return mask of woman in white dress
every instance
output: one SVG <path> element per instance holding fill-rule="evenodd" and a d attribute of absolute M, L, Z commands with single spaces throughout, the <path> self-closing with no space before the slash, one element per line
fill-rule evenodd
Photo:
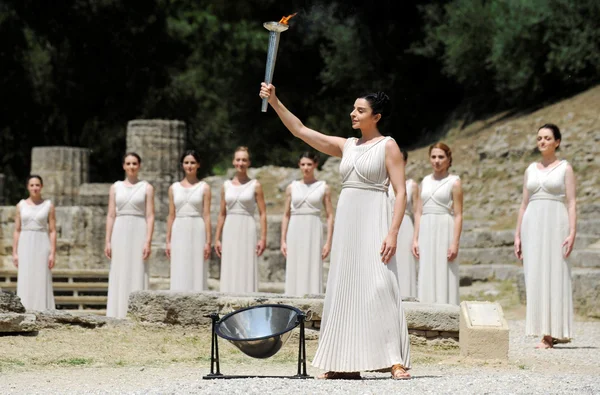
<path fill-rule="evenodd" d="M 396 255 L 398 270 L 398 277 L 401 295 L 407 297 L 417 297 L 417 286 L 416 261 L 412 251 L 412 245 L 414 233 L 413 212 L 413 205 L 419 206 L 419 193 L 418 184 L 412 179 L 406 179 L 406 190 L 407 200 L 404 215 L 398 236 Z M 388 194 L 393 206 L 395 202 L 395 193 L 390 183 Z M 401 148 L 404 163 L 406 168 L 408 153 L 405 149 Z"/>
<path fill-rule="evenodd" d="M 198 179 L 197 172 L 200 167 L 200 157 L 196 151 L 188 150 L 182 156 L 180 162 L 185 174 L 184 179 L 171 185 L 169 189 L 169 213 L 167 221 L 166 246 L 166 255 L 171 261 L 170 284 L 170 291 L 200 291 L 208 289 L 208 261 L 211 250 L 211 228 L 210 213 L 211 195 L 210 186 L 205 182 Z"/>
<path fill-rule="evenodd" d="M 323 261 L 330 254 L 333 231 L 333 211 L 330 188 L 325 181 L 318 181 L 315 177 L 314 172 L 319 162 L 316 154 L 307 151 L 300 156 L 298 164 L 303 176 L 302 180 L 293 181 L 286 189 L 286 198 L 281 233 L 281 251 L 286 258 L 286 270 L 285 293 L 294 296 L 303 296 L 307 294 L 323 294 Z M 324 243 L 323 239 L 323 228 L 321 220 L 321 211 L 324 206 L 327 219 L 327 236 Z"/>
<path fill-rule="evenodd" d="M 277 99 L 274 85 L 262 83 L 259 97 L 265 98 L 291 133 L 321 152 L 341 158 L 342 190 L 337 204 L 329 271 L 318 347 L 312 365 L 327 372 L 318 377 L 326 379 L 360 379 L 360 371 L 388 370 L 395 379 L 410 379 L 410 342 L 398 284 L 395 254 L 398 234 L 406 204 L 404 165 L 399 147 L 393 139 L 381 135 L 378 128 L 386 115 L 390 99 L 382 92 L 364 95 L 355 100 L 351 114 L 352 128 L 361 132 L 361 138 L 345 138 L 325 135 L 307 127 Z M 387 195 L 390 180 L 398 194 L 393 210 Z"/>
<path fill-rule="evenodd" d="M 132 152 L 126 154 L 123 158 L 123 166 L 126 176 L 124 181 L 117 181 L 110 187 L 106 226 L 105 249 L 106 258 L 111 259 L 109 275 L 109 284 L 106 316 L 120 318 L 124 318 L 127 313 L 130 292 L 148 289 L 149 277 L 147 261 L 151 253 L 151 244 L 154 227 L 154 189 L 148 182 L 139 180 L 138 175 L 141 165 L 141 159 L 138 154 Z"/>
<path fill-rule="evenodd" d="M 56 231 L 55 208 L 51 201 L 42 199 L 43 179 L 37 175 L 30 175 L 27 180 L 28 198 L 19 202 L 16 207 L 15 226 L 13 237 L 13 264 L 18 268 L 17 293 L 24 307 L 28 310 L 50 310 L 55 308 L 51 270 L 55 264 L 56 240 L 57 236 Z"/>
<path fill-rule="evenodd" d="M 215 244 L 215 252 L 221 259 L 220 292 L 250 293 L 258 291 L 258 269 L 257 258 L 261 256 L 266 247 L 267 222 L 266 215 L 266 206 L 262 187 L 258 180 L 251 180 L 247 173 L 250 163 L 250 155 L 247 147 L 241 146 L 236 149 L 234 153 L 233 165 L 236 171 L 232 179 L 225 182 L 221 190 L 220 210 L 216 229 Z M 254 216 L 256 205 L 259 211 L 261 235 L 257 242 L 257 228 Z"/>
<path fill-rule="evenodd" d="M 523 198 L 517 222 L 514 245 L 517 258 L 523 261 L 526 286 L 527 305 L 526 310 L 526 336 L 542 336 L 541 342 L 535 347 L 543 349 L 552 348 L 555 340 L 569 340 L 572 336 L 573 308 L 572 298 L 571 269 L 567 259 L 572 251 L 576 234 L 576 183 L 572 166 L 565 160 L 558 160 L 556 153 L 561 141 L 561 132 L 555 124 L 545 124 L 537 131 L 537 147 L 542 156 L 541 161 L 530 164 L 524 175 Z"/>
<path fill-rule="evenodd" d="M 460 177 L 449 173 L 449 169 L 452 164 L 452 154 L 450 149 L 445 143 L 436 143 L 429 148 L 429 157 L 434 173 L 425 177 L 421 184 L 421 203 L 414 209 L 415 223 L 415 229 L 413 241 L 413 254 L 419 261 L 418 288 L 418 297 L 421 302 L 430 303 L 459 304 L 459 264 L 457 258 L 462 227 L 463 192 Z"/>

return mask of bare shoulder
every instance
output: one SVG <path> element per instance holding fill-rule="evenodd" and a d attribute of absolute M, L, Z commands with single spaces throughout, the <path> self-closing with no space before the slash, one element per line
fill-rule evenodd
<path fill-rule="evenodd" d="M 154 192 L 154 189 L 153 185 L 148 182 L 146 182 L 147 186 L 146 184 L 146 191 L 152 193 Z"/>
<path fill-rule="evenodd" d="M 258 179 L 254 180 L 255 185 L 255 189 L 257 190 L 261 190 L 262 192 L 262 186 Z"/>
<path fill-rule="evenodd" d="M 459 176 L 455 176 L 455 179 L 453 183 L 453 189 L 462 189 L 462 182 Z"/>

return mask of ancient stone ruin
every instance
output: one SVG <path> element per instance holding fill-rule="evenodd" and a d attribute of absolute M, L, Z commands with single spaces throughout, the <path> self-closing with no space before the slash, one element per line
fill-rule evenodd
<path fill-rule="evenodd" d="M 57 265 L 53 272 L 54 281 L 77 282 L 74 273 L 90 282 L 107 281 L 109 262 L 103 254 L 108 193 L 111 183 L 89 183 L 89 149 L 73 147 L 37 147 L 32 150 L 32 173 L 39 173 L 44 179 L 44 195 L 56 204 L 58 241 L 57 250 Z M 169 288 L 169 263 L 165 255 L 166 220 L 168 212 L 168 188 L 171 183 L 182 178 L 178 159 L 185 148 L 186 124 L 175 120 L 133 120 L 127 124 L 127 141 L 122 153 L 135 150 L 142 158 L 141 178 L 149 181 L 155 188 L 156 220 L 152 255 L 149 261 L 151 277 L 151 289 L 162 290 Z M 490 220 L 471 215 L 481 211 L 486 204 L 470 192 L 470 205 L 465 207 L 465 218 L 460 248 L 461 282 L 465 285 L 474 281 L 509 280 L 516 284 L 522 283 L 522 268 L 517 264 L 513 254 L 513 230 L 499 229 Z M 279 250 L 281 216 L 286 186 L 301 175 L 297 169 L 273 166 L 250 169 L 250 176 L 260 180 L 265 192 L 268 216 L 267 249 L 259 260 L 260 292 L 282 293 L 285 276 L 285 260 Z M 576 247 L 571 259 L 573 277 L 574 303 L 579 313 L 600 318 L 600 294 L 596 285 L 600 279 L 600 210 L 597 204 L 580 205 Z M 16 200 L 0 207 L 0 287 L 8 291 L 15 289 L 16 271 L 12 264 L 12 240 Z M 318 173 L 318 178 L 326 180 L 332 188 L 332 200 L 335 208 L 341 185 L 338 172 L 339 158 L 328 158 Z M 469 169 L 480 173 L 496 165 L 485 158 L 477 164 L 458 162 L 453 170 L 471 187 L 481 181 Z M 84 301 L 79 306 L 92 305 L 100 310 L 105 300 L 106 287 L 95 289 L 90 285 L 86 294 L 64 284 L 65 293 Z M 219 207 L 220 188 L 230 174 L 205 178 L 212 191 L 212 216 L 213 236 Z M 219 263 L 217 257 L 213 254 L 210 264 L 209 288 L 218 291 Z M 416 177 L 428 169 L 424 163 L 413 160 L 406 171 Z M 329 266 L 325 261 L 325 278 Z M 523 297 L 523 286 L 517 288 Z M 0 192 L 4 178 L 0 176 Z"/>

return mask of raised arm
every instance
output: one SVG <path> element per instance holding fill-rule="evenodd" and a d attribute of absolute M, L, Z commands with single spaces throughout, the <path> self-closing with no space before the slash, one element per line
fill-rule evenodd
<path fill-rule="evenodd" d="M 227 214 L 226 212 L 225 189 L 224 184 L 221 189 L 220 207 L 216 229 L 215 240 L 215 251 L 218 257 L 221 257 L 222 249 L 221 241 L 220 241 L 225 220 Z"/>
<path fill-rule="evenodd" d="M 143 259 L 146 260 L 150 256 L 151 252 L 151 244 L 153 235 L 155 219 L 154 198 L 154 187 L 148 183 L 146 190 L 146 210 L 145 214 L 146 224 L 146 238 L 144 247 L 143 252 Z"/>
<path fill-rule="evenodd" d="M 563 243 L 564 251 L 564 257 L 567 258 L 573 250 L 576 234 L 576 222 L 577 218 L 576 209 L 576 180 L 572 166 L 568 163 L 566 170 L 565 178 L 566 196 L 566 203 L 568 215 L 569 227 L 569 234 Z"/>
<path fill-rule="evenodd" d="M 281 230 L 280 249 L 285 258 L 287 255 L 287 234 L 289 223 L 291 216 L 291 192 L 292 186 L 291 184 L 286 187 L 286 196 L 285 200 L 284 211 L 282 219 Z"/>
<path fill-rule="evenodd" d="M 115 190 L 115 186 L 114 184 L 110 187 L 109 194 L 109 201 L 108 205 L 106 222 L 105 241 L 105 247 L 104 251 L 105 255 L 108 259 L 111 259 L 112 253 L 111 242 L 111 238 L 113 230 L 113 226 L 115 221 L 116 215 Z"/>
<path fill-rule="evenodd" d="M 327 232 L 326 241 L 322 251 L 322 259 L 326 259 L 329 254 L 331 250 L 333 233 L 334 223 L 334 212 L 331 199 L 331 191 L 330 187 L 326 184 L 325 191 L 323 201 L 326 213 L 327 223 Z"/>
<path fill-rule="evenodd" d="M 19 262 L 18 251 L 18 247 L 21 230 L 21 224 L 20 209 L 19 204 L 16 205 L 15 222 L 15 226 L 13 234 L 12 257 L 14 266 L 18 268 Z"/>
<path fill-rule="evenodd" d="M 56 219 L 55 206 L 51 203 L 48 218 L 48 224 L 50 244 L 50 252 L 48 260 L 48 266 L 51 270 L 55 265 L 55 261 L 57 240 L 56 223 Z"/>
<path fill-rule="evenodd" d="M 172 231 L 173 223 L 175 219 L 176 212 L 174 203 L 173 190 L 173 185 L 171 185 L 168 190 L 169 210 L 167 219 L 166 240 L 166 248 L 165 252 L 168 258 L 171 259 L 171 235 Z"/>
<path fill-rule="evenodd" d="M 400 150 L 397 144 L 393 139 L 386 142 L 385 151 L 385 162 L 390 181 L 395 192 L 395 202 L 393 212 L 392 222 L 387 235 L 382 245 L 380 253 L 382 257 L 382 262 L 387 264 L 396 253 L 397 239 L 398 234 L 404 214 L 406 206 L 406 194 L 405 171 L 404 161 Z"/>
<path fill-rule="evenodd" d="M 463 192 L 461 180 L 457 179 L 454 184 L 452 188 L 453 207 L 454 217 L 454 223 L 453 240 L 448 252 L 447 256 L 449 263 L 455 260 L 458 254 L 459 247 L 460 237 L 462 231 L 463 217 Z"/>
<path fill-rule="evenodd" d="M 261 83 L 260 98 L 268 98 L 268 102 L 275 111 L 283 123 L 293 135 L 301 139 L 312 147 L 321 152 L 331 156 L 341 157 L 346 139 L 341 137 L 329 136 L 316 131 L 307 127 L 279 101 L 276 95 L 274 85 Z"/>
<path fill-rule="evenodd" d="M 521 261 L 523 258 L 522 253 L 521 236 L 521 229 L 523 217 L 527 207 L 529 200 L 529 193 L 526 186 L 527 184 L 527 173 L 525 173 L 523 181 L 523 185 L 522 200 L 518 215 L 516 228 L 515 232 L 514 243 L 514 248 L 515 256 Z"/>
<path fill-rule="evenodd" d="M 203 215 L 205 226 L 205 233 L 206 237 L 204 251 L 204 259 L 206 260 L 210 258 L 212 239 L 211 215 L 210 211 L 211 207 L 211 190 L 209 185 L 205 184 L 204 188 L 203 197 Z"/>
<path fill-rule="evenodd" d="M 257 206 L 259 211 L 261 232 L 260 240 L 258 241 L 256 249 L 257 256 L 261 256 L 264 251 L 266 247 L 267 231 L 267 219 L 266 206 L 263 189 L 260 183 L 256 180 L 255 191 L 255 195 Z"/>

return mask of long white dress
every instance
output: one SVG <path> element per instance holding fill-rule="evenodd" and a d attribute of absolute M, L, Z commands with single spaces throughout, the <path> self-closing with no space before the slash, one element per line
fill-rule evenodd
<path fill-rule="evenodd" d="M 418 297 L 421 302 L 428 303 L 459 304 L 459 267 L 458 256 L 453 262 L 448 262 L 447 255 L 454 236 L 454 219 L 452 209 L 453 204 L 452 193 L 453 184 L 460 178 L 455 175 L 450 175 L 440 180 L 435 180 L 431 174 L 423 179 L 421 187 L 422 215 L 420 220 L 419 239 L 419 252 Z"/>
<path fill-rule="evenodd" d="M 110 317 L 124 318 L 127 313 L 130 292 L 147 289 L 149 282 L 148 264 L 143 259 L 143 249 L 146 238 L 147 227 L 146 222 L 146 201 L 147 181 L 140 181 L 132 186 L 127 185 L 122 181 L 116 181 L 115 186 L 116 218 L 114 224 L 111 239 L 112 257 L 110 266 L 107 311 L 106 315 Z"/>
<path fill-rule="evenodd" d="M 307 294 L 321 294 L 323 290 L 323 263 L 321 255 L 323 246 L 323 225 L 320 218 L 326 186 L 325 181 L 318 181 L 309 185 L 295 180 L 291 185 L 291 215 L 286 236 L 287 252 L 285 294 L 296 296 L 303 296 Z"/>
<path fill-rule="evenodd" d="M 21 200 L 18 205 L 21 219 L 21 231 L 19 237 L 17 254 L 19 259 L 17 285 L 17 294 L 20 298 L 23 305 L 27 310 L 36 310 L 41 311 L 55 309 L 52 281 L 52 276 L 48 264 L 50 249 L 48 218 L 51 206 L 51 200 L 46 200 L 38 205 L 29 205 L 25 200 Z"/>
<path fill-rule="evenodd" d="M 204 194 L 206 187 L 206 183 L 202 181 L 189 188 L 183 187 L 179 181 L 172 185 L 172 191 L 176 214 L 172 227 L 171 240 L 171 256 L 170 291 L 200 291 L 208 289 L 207 281 L 208 275 L 208 262 L 204 258 L 204 247 L 206 243 L 206 230 L 203 216 Z"/>
<path fill-rule="evenodd" d="M 416 270 L 416 260 L 412 252 L 412 243 L 414 231 L 413 214 L 412 190 L 413 186 L 413 179 L 406 180 L 406 195 L 407 193 L 406 207 L 404 215 L 397 239 L 396 259 L 398 267 L 398 277 L 401 295 L 408 297 L 417 297 Z M 395 200 L 395 194 L 392 186 L 390 185 L 388 193 L 393 208 Z"/>
<path fill-rule="evenodd" d="M 397 363 L 410 369 L 410 342 L 397 279 L 397 269 L 395 256 L 386 265 L 381 261 L 380 248 L 389 231 L 393 210 L 387 195 L 389 181 L 385 163 L 385 144 L 391 138 L 387 137 L 372 144 L 356 146 L 357 139 L 351 138 L 345 142 L 340 169 L 343 182 L 336 210 L 336 226 L 334 230 L 329 273 L 323 311 L 318 348 L 312 363 L 315 367 L 328 371 L 348 372 L 386 369 Z"/>
<path fill-rule="evenodd" d="M 225 197 L 227 213 L 223 228 L 220 282 L 220 292 L 246 293 L 258 291 L 258 268 L 256 251 L 257 241 L 257 232 L 254 214 L 256 206 L 255 193 L 256 180 L 252 180 L 242 185 L 234 185 L 228 180 L 224 183 L 225 191 Z"/>
<path fill-rule="evenodd" d="M 527 301 L 526 314 L 526 335 L 544 336 L 548 335 L 560 339 L 570 339 L 572 335 L 573 311 L 570 263 L 564 258 L 562 244 L 569 233 L 568 213 L 565 204 L 565 175 L 568 161 L 563 160 L 559 165 L 545 171 L 538 169 L 536 162 L 532 164 L 526 170 L 526 185 L 530 198 L 522 220 L 521 237 Z"/>

